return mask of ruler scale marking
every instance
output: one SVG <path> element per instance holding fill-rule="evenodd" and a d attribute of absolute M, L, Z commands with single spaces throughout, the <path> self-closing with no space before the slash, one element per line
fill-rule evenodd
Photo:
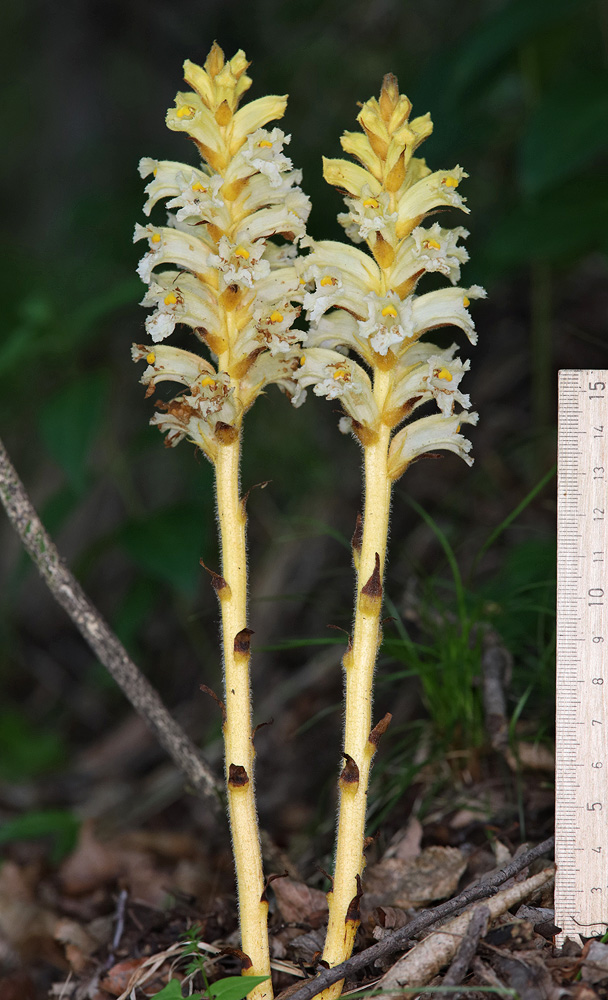
<path fill-rule="evenodd" d="M 556 940 L 559 946 L 568 937 L 576 941 L 603 933 L 608 925 L 608 581 L 605 567 L 608 562 L 608 392 L 608 370 L 568 370 L 559 372 L 557 622 L 556 791 L 556 852 L 555 923 L 562 929 Z"/>

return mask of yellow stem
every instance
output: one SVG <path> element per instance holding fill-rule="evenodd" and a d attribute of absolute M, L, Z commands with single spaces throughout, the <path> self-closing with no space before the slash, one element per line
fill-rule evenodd
<path fill-rule="evenodd" d="M 242 632 L 247 626 L 246 518 L 239 496 L 240 433 L 233 442 L 219 445 L 215 464 L 217 501 L 222 559 L 222 576 L 226 585 L 219 587 L 223 638 L 226 718 L 224 724 L 225 762 L 229 815 L 237 880 L 242 948 L 251 961 L 251 967 L 243 971 L 246 975 L 271 976 L 267 926 L 268 904 L 263 898 L 264 882 L 254 788 L 254 753 L 252 734 L 249 664 L 249 635 Z M 255 1000 L 272 1000 L 271 979 L 252 990 L 249 996 Z"/>
<path fill-rule="evenodd" d="M 357 876 L 361 875 L 365 864 L 363 853 L 368 782 L 375 745 L 370 741 L 373 676 L 380 638 L 381 588 L 384 571 L 389 515 L 391 484 L 387 470 L 390 429 L 382 425 L 377 441 L 365 448 L 365 499 L 362 540 L 357 577 L 357 592 L 352 651 L 345 655 L 346 691 L 344 749 L 346 764 L 339 781 L 339 815 L 333 888 L 329 895 L 329 920 L 323 958 L 331 968 L 350 957 L 358 924 Z M 374 395 L 381 411 L 388 390 L 390 374 L 378 371 L 375 378 Z M 333 1000 L 341 994 L 343 981 L 333 985 L 319 995 L 324 1000 Z M 351 757 L 358 770 L 358 782 L 350 762 Z"/>

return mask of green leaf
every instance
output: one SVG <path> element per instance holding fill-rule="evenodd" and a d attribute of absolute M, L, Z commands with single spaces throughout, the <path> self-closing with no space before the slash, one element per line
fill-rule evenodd
<path fill-rule="evenodd" d="M 183 996 L 181 982 L 176 979 L 170 979 L 165 987 L 157 993 L 151 996 L 150 1000 L 183 1000 Z M 200 1000 L 202 993 L 192 993 L 188 1000 Z"/>
<path fill-rule="evenodd" d="M 266 981 L 269 977 L 265 976 L 236 976 L 218 980 L 209 986 L 206 995 L 212 1000 L 242 1000 L 259 984 Z M 150 1000 L 183 1000 L 182 988 L 179 980 L 171 979 L 163 989 L 152 996 Z M 189 1000 L 201 1000 L 202 994 L 198 992 L 190 995 Z"/>
<path fill-rule="evenodd" d="M 77 493 L 81 493 L 86 486 L 88 460 L 93 444 L 101 426 L 108 389 L 108 379 L 104 373 L 97 372 L 81 376 L 56 392 L 42 409 L 40 417 L 40 432 L 47 450 L 64 471 L 70 484 Z"/>
<path fill-rule="evenodd" d="M 519 174 L 522 188 L 528 195 L 534 195 L 563 180 L 593 160 L 599 152 L 608 147 L 608 77 L 605 73 L 587 77 L 578 73 L 565 80 L 561 80 L 544 98 L 529 120 L 519 151 Z"/>
<path fill-rule="evenodd" d="M 76 845 L 80 822 L 72 813 L 66 810 L 57 809 L 55 810 L 42 810 L 28 812 L 14 819 L 3 822 L 0 832 L 0 844 L 4 844 L 14 841 L 24 841 L 48 837 L 52 838 L 53 846 L 51 850 L 50 859 L 53 864 L 57 864 L 68 854 L 73 850 Z"/>
<path fill-rule="evenodd" d="M 266 981 L 269 977 L 265 976 L 241 976 L 239 977 L 231 977 L 218 980 L 209 986 L 208 992 L 211 1000 L 242 1000 L 259 984 Z"/>

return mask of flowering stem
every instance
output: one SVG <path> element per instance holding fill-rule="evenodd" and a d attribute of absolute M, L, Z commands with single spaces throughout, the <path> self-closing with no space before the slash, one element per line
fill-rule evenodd
<path fill-rule="evenodd" d="M 240 432 L 233 440 L 220 444 L 215 463 L 217 503 L 220 532 L 222 567 L 222 579 L 216 584 L 221 607 L 224 659 L 225 695 L 225 720 L 224 724 L 225 764 L 229 813 L 238 891 L 242 949 L 251 961 L 251 966 L 243 969 L 245 975 L 271 976 L 267 927 L 268 905 L 264 898 L 264 881 L 254 788 L 254 752 L 252 736 L 249 666 L 250 655 L 247 625 L 247 605 L 246 516 L 239 495 Z M 257 1000 L 265 1000 L 272 997 L 271 979 L 252 990 L 249 996 Z"/>
<path fill-rule="evenodd" d="M 390 429 L 382 424 L 377 440 L 365 447 L 365 502 L 360 554 L 354 549 L 355 565 L 358 559 L 356 608 L 352 649 L 343 657 L 346 677 L 344 748 L 345 765 L 339 778 L 339 815 L 333 888 L 329 895 L 329 922 L 323 957 L 330 967 L 345 961 L 351 954 L 359 921 L 360 877 L 364 866 L 363 848 L 369 775 L 377 739 L 372 733 L 371 718 L 373 677 L 378 648 L 381 640 L 380 617 L 382 602 L 382 591 L 392 482 L 387 472 Z M 381 410 L 390 382 L 388 373 L 376 372 L 374 395 Z M 327 1000 L 340 996 L 343 985 L 340 981 L 321 994 Z"/>

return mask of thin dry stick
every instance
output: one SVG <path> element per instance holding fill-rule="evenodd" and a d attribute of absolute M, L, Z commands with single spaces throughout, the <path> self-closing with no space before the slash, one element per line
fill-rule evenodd
<path fill-rule="evenodd" d="M 442 986 L 456 986 L 462 983 L 468 971 L 476 952 L 481 937 L 486 933 L 490 912 L 486 906 L 480 906 L 474 910 L 466 932 L 459 946 L 455 956 L 442 981 Z M 456 995 L 451 999 L 456 1000 Z"/>
<path fill-rule="evenodd" d="M 473 907 L 454 917 L 426 936 L 409 951 L 404 954 L 382 978 L 377 985 L 377 1000 L 391 995 L 395 990 L 407 986 L 426 986 L 453 957 L 460 941 L 466 933 L 478 907 Z M 509 886 L 497 892 L 482 908 L 489 911 L 490 920 L 497 919 L 522 900 L 544 886 L 554 878 L 555 866 L 551 864 L 541 872 L 519 881 L 515 881 Z"/>
<path fill-rule="evenodd" d="M 53 595 L 69 616 L 95 654 L 154 733 L 159 742 L 200 796 L 218 806 L 221 787 L 193 744 L 163 704 L 159 696 L 127 654 L 125 649 L 87 597 L 79 584 L 62 560 L 54 544 L 44 528 L 11 462 L 4 446 L 0 440 L 0 498 L 10 520 Z"/>
<path fill-rule="evenodd" d="M 466 889 L 456 897 L 431 909 L 423 911 L 405 926 L 390 934 L 377 943 L 337 966 L 322 971 L 290 996 L 290 1000 L 310 1000 L 329 986 L 351 974 L 373 963 L 379 958 L 399 950 L 412 938 L 438 921 L 454 914 L 472 902 L 493 896 L 498 887 L 521 871 L 537 859 L 551 852 L 554 847 L 554 837 L 552 836 L 535 847 L 521 854 L 503 868 L 483 881 Z"/>

